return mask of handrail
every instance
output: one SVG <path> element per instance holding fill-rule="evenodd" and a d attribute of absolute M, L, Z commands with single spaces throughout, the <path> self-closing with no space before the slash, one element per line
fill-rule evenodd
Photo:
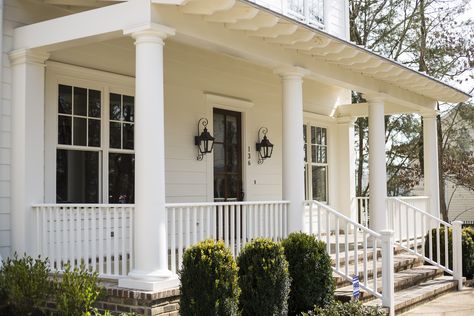
<path fill-rule="evenodd" d="M 409 207 L 416 211 L 417 212 L 423 214 L 423 215 L 428 217 L 433 220 L 438 222 L 448 227 L 452 227 L 453 226 L 449 223 L 439 218 L 438 218 L 427 212 L 422 210 L 421 209 L 402 200 L 398 197 L 389 197 L 386 199 L 396 201 L 401 204 L 407 207 Z"/>
<path fill-rule="evenodd" d="M 284 204 L 288 204 L 291 202 L 287 201 L 228 201 L 224 202 L 200 202 L 178 203 L 166 203 L 165 206 L 168 207 L 208 207 L 212 206 L 241 205 L 256 205 L 273 204 L 277 205 Z"/>

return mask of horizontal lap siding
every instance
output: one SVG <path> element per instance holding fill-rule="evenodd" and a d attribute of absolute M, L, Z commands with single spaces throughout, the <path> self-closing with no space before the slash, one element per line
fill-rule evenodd
<path fill-rule="evenodd" d="M 3 18 L 2 23 L 2 60 L 1 83 L 0 126 L 0 255 L 4 257 L 9 254 L 10 250 L 10 166 L 11 144 L 11 69 L 8 54 L 13 49 L 13 32 L 14 28 L 27 24 L 63 15 L 67 12 L 53 7 L 49 7 L 39 2 L 35 3 L 28 1 L 5 0 L 1 9 Z"/>

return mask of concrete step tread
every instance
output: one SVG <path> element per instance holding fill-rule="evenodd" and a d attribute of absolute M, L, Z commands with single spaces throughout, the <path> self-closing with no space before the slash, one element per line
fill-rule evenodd
<path fill-rule="evenodd" d="M 430 279 L 438 277 L 442 275 L 443 271 L 437 267 L 433 266 L 424 265 L 416 267 L 397 272 L 394 275 L 394 285 L 395 291 L 402 291 L 407 288 L 425 282 Z M 349 301 L 352 297 L 352 293 L 353 289 L 352 285 L 350 285 L 335 289 L 335 294 L 336 298 L 342 301 Z M 360 300 L 364 301 L 368 299 L 373 298 L 373 296 L 367 292 L 361 289 L 360 294 Z M 377 288 L 379 292 L 381 292 L 382 286 L 382 278 L 377 278 Z M 369 285 L 373 285 L 373 278 L 368 280 Z"/>
<path fill-rule="evenodd" d="M 395 309 L 396 313 L 400 313 L 412 307 L 428 300 L 430 300 L 446 292 L 457 288 L 457 283 L 452 276 L 440 276 L 440 277 L 420 283 L 420 284 L 413 286 L 397 292 L 395 292 Z M 380 299 L 374 299 L 363 304 L 365 305 L 372 306 L 381 305 L 382 303 Z"/>
<path fill-rule="evenodd" d="M 410 268 L 414 268 L 423 264 L 423 261 L 420 257 L 413 254 L 405 253 L 394 256 L 394 271 L 397 272 Z M 348 280 L 334 272 L 333 274 L 334 280 L 335 278 L 336 287 L 340 287 L 351 284 Z M 374 271 L 373 266 L 373 262 L 371 259 L 368 263 L 367 270 L 369 279 L 373 279 Z M 362 280 L 364 279 L 363 271 L 363 264 L 361 261 L 358 265 L 358 271 L 359 279 Z M 379 258 L 376 263 L 377 276 L 381 276 L 382 266 L 382 262 Z M 353 275 L 355 271 L 355 266 L 353 263 L 348 266 L 348 274 Z M 345 271 L 344 266 L 340 266 L 341 271 Z"/>

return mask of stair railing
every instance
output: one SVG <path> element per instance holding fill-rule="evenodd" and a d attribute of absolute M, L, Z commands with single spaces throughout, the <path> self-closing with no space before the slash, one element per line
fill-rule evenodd
<path fill-rule="evenodd" d="M 438 267 L 447 273 L 453 275 L 454 279 L 458 281 L 458 287 L 462 288 L 462 222 L 456 221 L 451 224 L 440 219 L 398 198 L 390 197 L 387 200 L 387 227 L 394 231 L 394 240 L 395 244 L 407 251 L 420 257 L 426 262 Z M 452 232 L 452 238 L 448 237 L 450 229 Z M 440 253 L 443 248 L 444 256 Z"/>
<path fill-rule="evenodd" d="M 305 201 L 305 230 L 326 243 L 327 251 L 333 260 L 333 271 L 338 275 L 349 281 L 353 280 L 354 275 L 359 277 L 360 288 L 378 298 L 382 298 L 382 304 L 390 310 L 392 316 L 394 309 L 394 288 L 393 235 L 392 231 L 375 232 L 333 209 L 327 205 L 317 201 Z M 379 266 L 382 265 L 382 285 L 380 290 L 377 281 Z M 349 263 L 353 263 L 353 269 L 349 270 Z M 381 261 L 377 259 L 381 256 Z"/>

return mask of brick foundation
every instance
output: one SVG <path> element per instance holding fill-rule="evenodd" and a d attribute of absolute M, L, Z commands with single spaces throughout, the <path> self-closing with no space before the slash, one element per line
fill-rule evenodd
<path fill-rule="evenodd" d="M 119 288 L 116 282 L 106 282 L 102 283 L 106 290 L 106 297 L 100 300 L 95 304 L 100 311 L 109 310 L 114 315 L 126 312 L 133 312 L 138 315 L 153 316 L 179 316 L 179 305 L 180 293 L 178 288 L 168 290 L 159 292 L 155 292 L 141 291 Z"/>

